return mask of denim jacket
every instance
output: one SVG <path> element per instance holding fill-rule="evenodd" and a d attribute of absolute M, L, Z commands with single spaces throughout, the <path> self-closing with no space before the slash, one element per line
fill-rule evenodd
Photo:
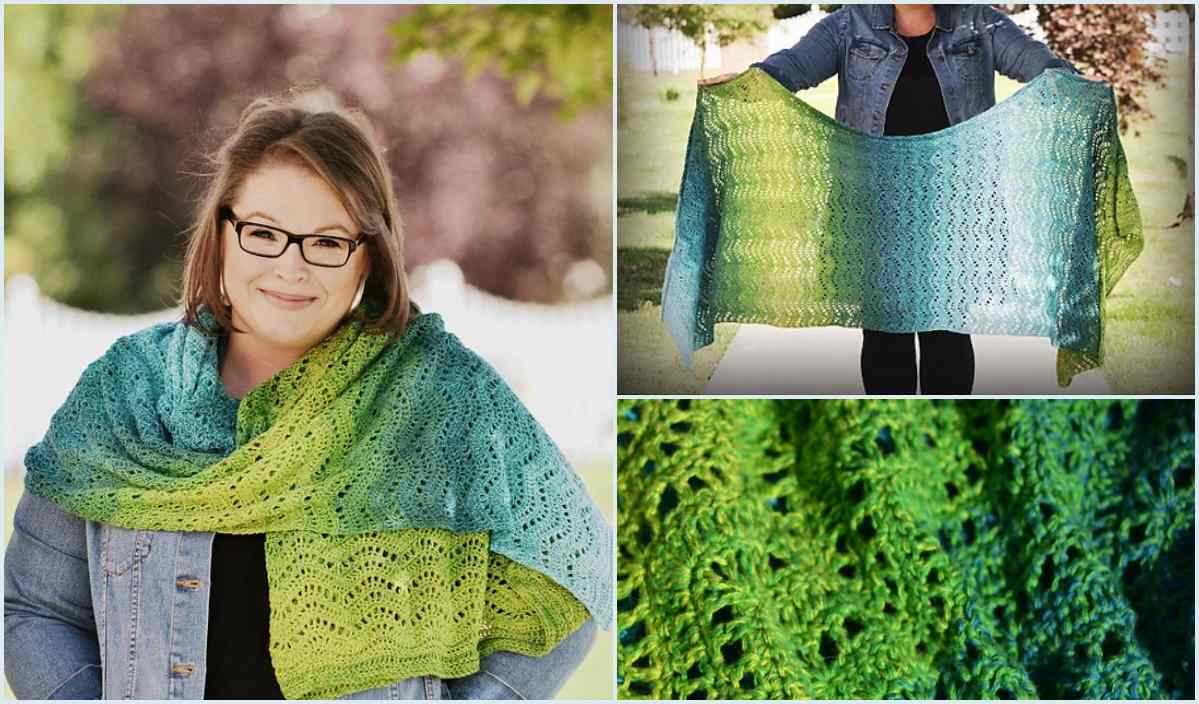
<path fill-rule="evenodd" d="M 823 18 L 793 47 L 776 52 L 754 66 L 764 69 L 791 91 L 810 88 L 836 74 L 839 81 L 835 117 L 838 122 L 873 135 L 882 135 L 893 89 L 904 64 L 908 46 L 895 29 L 893 4 L 872 5 L 847 5 Z M 935 5 L 935 24 L 927 46 L 928 56 L 939 83 L 951 126 L 989 109 L 995 104 L 994 71 L 1021 82 L 1029 82 L 1047 68 L 1061 67 L 1078 73 L 1070 63 L 1053 55 L 1046 45 L 1031 38 L 1006 15 L 986 4 Z"/>
<path fill-rule="evenodd" d="M 19 501 L 5 559 L 4 670 L 14 694 L 21 699 L 201 699 L 204 695 L 210 571 L 214 533 L 131 530 L 85 520 L 66 513 L 48 500 L 26 492 Z M 482 659 L 479 673 L 453 681 L 421 676 L 340 697 L 344 699 L 500 699 L 552 697 L 582 660 L 595 638 L 594 620 L 587 621 L 546 656 L 535 658 L 501 651 Z"/>

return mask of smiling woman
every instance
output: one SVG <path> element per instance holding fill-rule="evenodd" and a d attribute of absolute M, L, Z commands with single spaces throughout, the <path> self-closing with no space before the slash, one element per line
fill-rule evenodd
<path fill-rule="evenodd" d="M 369 287 L 372 299 L 382 304 L 383 314 L 373 322 L 380 329 L 402 330 L 408 316 L 407 286 L 403 265 L 403 238 L 388 168 L 383 164 L 369 124 L 359 113 L 340 109 L 323 94 L 307 93 L 285 101 L 263 97 L 244 111 L 237 131 L 214 158 L 219 171 L 200 207 L 184 276 L 184 302 L 188 321 L 195 322 L 201 304 L 212 310 L 220 326 L 230 333 L 221 376 L 234 395 L 249 389 L 299 358 L 355 309 Z M 301 231 L 325 237 L 291 234 Z"/>
<path fill-rule="evenodd" d="M 85 371 L 43 439 L 25 456 L 26 482 L 5 559 L 5 671 L 14 694 L 22 698 L 219 698 L 492 699 L 553 697 L 612 618 L 612 532 L 561 452 L 495 371 L 408 299 L 400 222 L 383 154 L 364 118 L 316 91 L 253 102 L 214 159 L 212 182 L 196 213 L 184 273 L 183 318 L 123 337 Z"/>

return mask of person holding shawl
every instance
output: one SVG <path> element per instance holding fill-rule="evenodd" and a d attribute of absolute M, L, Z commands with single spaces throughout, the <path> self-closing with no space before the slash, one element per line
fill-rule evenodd
<path fill-rule="evenodd" d="M 19 698 L 356 698 L 360 699 L 549 698 L 559 689 L 612 617 L 612 534 L 579 479 L 549 437 L 493 369 L 409 299 L 403 264 L 403 231 L 383 153 L 362 113 L 344 109 L 321 90 L 253 101 L 214 159 L 214 173 L 191 232 L 182 287 L 183 318 L 123 337 L 87 368 L 43 437 L 25 456 L 26 479 L 5 561 L 5 669 L 11 688 Z"/>
<path fill-rule="evenodd" d="M 974 117 L 995 104 L 995 71 L 1022 82 L 1029 82 L 1048 68 L 1058 67 L 1079 73 L 1069 62 L 1055 56 L 1045 44 L 1032 38 L 1002 12 L 989 5 L 878 4 L 845 6 L 820 20 L 795 46 L 776 52 L 752 67 L 760 68 L 792 92 L 814 87 L 835 74 L 839 78 L 835 120 L 871 135 L 913 135 L 934 132 Z M 899 333 L 864 329 L 861 362 L 862 381 L 867 394 L 915 394 L 918 388 L 924 394 L 970 394 L 974 379 L 974 349 L 968 334 L 946 330 L 919 331 L 920 361 L 917 370 L 916 333 Z M 699 82 L 707 86 L 726 82 L 739 74 L 725 74 Z"/>

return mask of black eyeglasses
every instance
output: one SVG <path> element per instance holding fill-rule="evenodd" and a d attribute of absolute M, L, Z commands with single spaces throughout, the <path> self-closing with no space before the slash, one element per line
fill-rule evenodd
<path fill-rule="evenodd" d="M 279 258 L 294 241 L 299 245 L 302 258 L 311 265 L 334 268 L 344 266 L 354 251 L 363 241 L 360 236 L 358 240 L 322 234 L 295 234 L 274 226 L 239 220 L 230 208 L 226 207 L 221 210 L 221 219 L 231 222 L 237 235 L 240 248 L 249 254 L 269 258 Z"/>

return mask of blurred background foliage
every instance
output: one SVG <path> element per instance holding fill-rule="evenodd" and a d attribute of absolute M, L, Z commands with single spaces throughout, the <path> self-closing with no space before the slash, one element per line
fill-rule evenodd
<path fill-rule="evenodd" d="M 559 101 L 561 115 L 569 117 L 581 110 L 605 104 L 611 99 L 612 65 L 611 39 L 612 9 L 610 5 L 491 5 L 471 6 L 466 10 L 456 5 L 420 5 L 391 29 L 397 45 L 392 58 L 402 63 L 425 49 L 462 59 L 468 78 L 473 79 L 490 67 L 496 67 L 502 76 L 513 81 L 518 101 L 526 105 L 540 94 Z"/>
<path fill-rule="evenodd" d="M 322 83 L 370 117 L 384 139 L 404 221 L 409 268 L 443 257 L 456 261 L 470 284 L 514 300 L 552 302 L 593 297 L 611 291 L 612 124 L 611 119 L 611 6 L 48 6 L 5 7 L 5 277 L 30 272 L 47 295 L 76 307 L 124 314 L 160 309 L 175 304 L 187 229 L 203 184 L 202 157 L 230 133 L 240 112 L 254 97 L 306 83 Z"/>

